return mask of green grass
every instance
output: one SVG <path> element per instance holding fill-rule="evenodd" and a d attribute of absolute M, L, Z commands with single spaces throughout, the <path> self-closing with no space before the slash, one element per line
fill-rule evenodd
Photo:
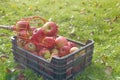
<path fill-rule="evenodd" d="M 58 24 L 59 28 L 59 34 L 75 40 L 84 42 L 85 41 L 89 39 L 93 39 L 95 42 L 95 48 L 92 63 L 89 67 L 85 69 L 85 70 L 82 74 L 77 76 L 76 80 L 120 80 L 120 61 L 119 63 L 120 57 L 120 35 L 119 37 L 120 29 L 120 1 L 118 0 L 0 0 L 0 24 L 9 25 L 13 25 L 19 20 L 22 18 L 34 16 L 41 16 L 46 19 L 50 19 Z M 0 29 L 0 55 L 6 54 L 9 58 L 5 59 L 4 61 L 0 59 L 0 80 L 15 80 L 17 75 L 18 76 L 21 72 L 22 73 L 26 76 L 28 80 L 39 80 L 41 79 L 35 76 L 34 76 L 33 72 L 32 72 L 28 70 L 24 70 L 16 72 L 17 71 L 10 73 L 5 69 L 13 69 L 16 64 L 14 63 L 13 56 L 11 50 L 11 42 L 10 37 L 14 35 L 13 32 L 6 30 Z M 105 72 L 105 70 L 107 66 L 111 66 L 112 68 L 112 73 L 108 76 Z M 5 34 L 7 35 L 2 35 Z M 32 76 L 34 77 L 29 77 Z"/>

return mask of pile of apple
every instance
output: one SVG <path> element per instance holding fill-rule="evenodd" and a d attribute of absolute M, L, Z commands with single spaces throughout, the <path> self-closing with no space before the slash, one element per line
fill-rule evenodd
<path fill-rule="evenodd" d="M 42 27 L 36 28 L 31 27 L 29 21 L 21 20 L 22 21 L 18 21 L 15 26 L 15 30 L 14 28 L 17 38 L 17 44 L 20 48 L 21 47 L 26 50 L 29 51 L 34 54 L 42 57 L 45 59 L 50 60 L 53 58 L 51 57 L 62 57 L 67 55 L 79 49 L 77 45 L 77 44 L 74 43 L 67 40 L 66 37 L 61 36 L 57 36 L 58 32 L 58 27 L 55 22 L 49 21 L 48 20 L 45 24 L 44 23 Z"/>

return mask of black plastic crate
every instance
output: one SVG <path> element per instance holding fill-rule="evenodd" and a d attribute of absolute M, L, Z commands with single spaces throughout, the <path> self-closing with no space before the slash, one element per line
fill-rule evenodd
<path fill-rule="evenodd" d="M 46 60 L 43 58 L 33 54 L 30 52 L 21 48 L 18 46 L 17 45 L 17 41 L 16 37 L 12 37 L 12 49 L 14 56 L 15 61 L 19 63 L 21 65 L 25 67 L 31 68 L 34 71 L 45 78 L 45 80 L 74 80 L 76 76 L 77 75 L 81 73 L 85 68 L 91 64 L 92 60 L 92 56 L 94 48 L 94 41 L 90 40 L 87 41 L 86 44 L 68 39 L 68 40 L 73 42 L 79 45 L 80 47 L 80 49 L 63 57 L 59 58 L 60 57 L 53 57 L 51 61 Z"/>

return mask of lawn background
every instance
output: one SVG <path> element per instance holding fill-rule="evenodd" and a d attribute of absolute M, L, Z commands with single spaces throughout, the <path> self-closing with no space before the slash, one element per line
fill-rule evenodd
<path fill-rule="evenodd" d="M 120 80 L 120 37 L 119 32 L 120 34 L 120 1 L 118 0 L 0 0 L 0 24 L 7 25 L 13 25 L 19 20 L 22 18 L 34 16 L 41 16 L 46 19 L 54 21 L 58 24 L 59 28 L 59 34 L 72 39 L 78 41 L 84 42 L 89 39 L 93 39 L 95 42 L 95 46 L 92 63 L 83 73 L 76 78 L 76 80 Z M 14 62 L 13 57 L 11 50 L 11 42 L 10 38 L 15 34 L 11 31 L 0 29 L 0 56 L 6 56 L 4 58 L 0 57 L 0 80 L 16 80 L 16 76 L 20 76 L 20 74 L 24 74 L 24 75 L 27 79 L 28 80 L 42 80 L 35 76 L 37 74 L 33 74 L 33 72 L 29 70 L 25 70 L 12 72 L 12 71 L 16 65 Z"/>

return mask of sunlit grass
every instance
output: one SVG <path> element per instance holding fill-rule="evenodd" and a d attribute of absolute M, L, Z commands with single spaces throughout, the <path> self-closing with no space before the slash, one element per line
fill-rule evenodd
<path fill-rule="evenodd" d="M 93 39 L 95 42 L 95 48 L 93 58 L 93 64 L 89 67 L 80 75 L 75 79 L 78 80 L 119 80 L 120 74 L 120 65 L 119 61 L 120 57 L 119 51 L 120 52 L 119 46 L 120 48 L 120 35 L 119 37 L 120 29 L 120 1 L 118 0 L 45 0 L 36 0 L 22 0 L 24 1 L 18 0 L 0 0 L 0 24 L 7 25 L 13 25 L 17 22 L 16 21 L 22 19 L 20 18 L 35 16 L 41 16 L 46 19 L 50 19 L 58 24 L 59 28 L 59 34 L 73 39 L 79 41 L 83 41 L 83 42 L 88 39 Z M 5 30 L 0 30 L 0 35 L 2 34 L 6 34 L 8 36 L 0 36 L 0 51 L 0 55 L 5 54 L 7 54 L 10 58 L 3 62 L 0 59 L 0 78 L 1 80 L 5 80 L 8 73 L 4 71 L 7 68 L 12 68 L 15 64 L 13 60 L 13 56 L 11 50 L 11 42 L 10 37 L 14 35 L 13 32 Z M 106 66 L 111 66 L 113 70 L 111 75 L 110 76 L 106 75 L 105 70 Z M 20 72 L 16 73 L 14 73 L 10 76 L 13 76 L 20 73 Z M 30 74 L 31 75 L 33 74 L 27 70 Z M 102 57 L 106 57 L 104 60 Z M 103 63 L 103 59 L 105 62 L 106 63 Z M 24 72 L 25 74 L 28 72 Z"/>

